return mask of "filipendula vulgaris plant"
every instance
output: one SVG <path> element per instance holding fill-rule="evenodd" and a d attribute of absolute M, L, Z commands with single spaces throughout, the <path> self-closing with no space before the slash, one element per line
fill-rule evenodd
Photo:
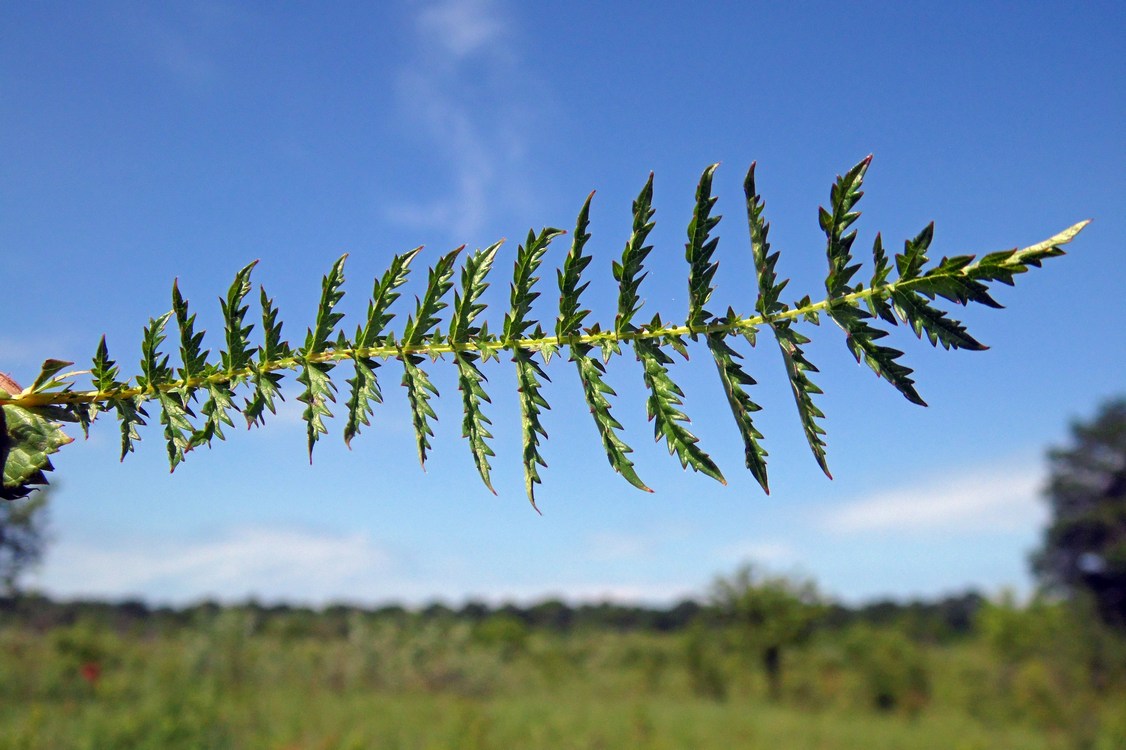
<path fill-rule="evenodd" d="M 494 492 L 490 475 L 492 450 L 484 362 L 509 356 L 517 375 L 525 488 L 534 508 L 542 454 L 545 365 L 564 349 L 575 366 L 596 431 L 612 468 L 638 489 L 651 491 L 638 474 L 610 405 L 615 393 L 604 379 L 607 364 L 626 347 L 640 360 L 654 434 L 682 464 L 726 484 L 723 474 L 689 430 L 680 390 L 671 375 L 672 351 L 687 358 L 689 346 L 703 345 L 710 353 L 744 448 L 746 467 L 768 493 L 767 454 L 752 417 L 761 408 L 751 397 L 755 380 L 740 363 L 739 340 L 755 347 L 759 330 L 768 329 L 779 347 L 807 442 L 819 466 L 829 476 L 823 416 L 814 399 L 822 391 L 810 377 L 818 371 L 802 350 L 809 340 L 797 327 L 828 315 L 843 331 L 848 351 L 913 403 L 924 405 L 900 351 L 879 343 L 888 334 L 876 323 L 905 324 L 920 338 L 947 349 L 986 349 L 936 302 L 1002 307 L 990 295 L 990 284 L 1013 284 L 1016 276 L 1056 255 L 1089 223 L 1083 221 L 1036 245 L 976 256 L 964 255 L 928 260 L 934 225 L 928 225 L 891 258 L 877 233 L 872 250 L 873 268 L 868 282 L 856 278 L 861 266 L 852 255 L 861 189 L 871 155 L 834 181 L 828 208 L 819 209 L 828 263 L 824 297 L 815 303 L 809 295 L 791 305 L 781 300 L 787 281 L 777 279 L 778 252 L 771 250 L 753 163 L 743 185 L 758 292 L 753 311 L 708 311 L 717 264 L 712 164 L 701 175 L 685 248 L 690 308 L 683 323 L 640 318 L 648 236 L 654 226 L 652 174 L 633 203 L 633 230 L 612 272 L 618 284 L 617 312 L 612 324 L 590 323 L 581 298 L 589 283 L 582 277 L 593 259 L 586 252 L 591 195 L 583 204 L 557 279 L 560 300 L 554 324 L 529 318 L 532 304 L 541 294 L 539 272 L 550 244 L 566 232 L 552 227 L 529 233 L 517 250 L 508 308 L 499 333 L 489 332 L 482 298 L 501 243 L 466 254 L 455 291 L 456 266 L 464 246 L 441 256 L 428 272 L 425 289 L 397 335 L 392 311 L 421 248 L 398 255 L 374 286 L 365 317 L 350 338 L 340 326 L 346 255 L 337 260 L 324 278 L 315 321 L 301 346 L 293 347 L 283 337 L 277 308 L 264 289 L 258 290 L 261 313 L 257 345 L 249 337 L 257 326 L 247 321 L 253 262 L 239 271 L 221 304 L 225 347 L 213 358 L 175 281 L 171 310 L 149 321 L 142 331 L 140 374 L 123 378 L 103 336 L 88 371 L 63 372 L 71 363 L 49 358 L 27 389 L 0 374 L 0 461 L 3 465 L 2 499 L 16 499 L 47 483 L 51 455 L 70 442 L 60 423 L 77 422 L 85 433 L 101 412 L 115 412 L 120 428 L 122 459 L 133 450 L 152 410 L 161 423 L 172 470 L 195 448 L 221 439 L 238 417 L 252 428 L 274 413 L 285 371 L 296 371 L 310 458 L 338 399 L 338 366 L 349 366 L 343 437 L 350 445 L 384 397 L 378 375 L 393 359 L 401 369 L 421 463 L 427 459 L 435 414 L 431 401 L 438 393 L 425 368 L 448 357 L 456 367 L 463 413 L 462 430 L 483 483 Z M 179 339 L 180 365 L 175 368 L 162 348 L 173 325 Z M 75 382 L 86 375 L 91 383 L 80 390 Z"/>

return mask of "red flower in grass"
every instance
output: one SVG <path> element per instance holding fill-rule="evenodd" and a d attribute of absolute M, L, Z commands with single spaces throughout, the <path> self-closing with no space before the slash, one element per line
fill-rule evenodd
<path fill-rule="evenodd" d="M 99 662 L 91 661 L 83 663 L 80 669 L 80 674 L 91 686 L 95 686 L 99 680 L 102 673 L 102 667 Z"/>

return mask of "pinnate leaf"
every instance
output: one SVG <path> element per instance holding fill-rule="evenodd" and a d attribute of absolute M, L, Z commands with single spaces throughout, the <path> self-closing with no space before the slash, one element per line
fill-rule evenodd
<path fill-rule="evenodd" d="M 442 300 L 452 287 L 452 280 L 456 258 L 465 246 L 460 246 L 442 257 L 434 267 L 430 269 L 426 291 L 422 299 L 417 302 L 414 318 L 408 318 L 403 338 L 403 346 L 420 347 L 439 322 L 438 314 L 448 305 Z M 402 384 L 407 390 L 413 426 L 415 430 L 418 453 L 421 465 L 425 466 L 425 461 L 431 446 L 429 439 L 434 434 L 429 422 L 437 417 L 429 402 L 430 398 L 439 394 L 427 374 L 420 366 L 425 358 L 419 354 L 400 351 L 400 357 L 404 365 Z"/>
<path fill-rule="evenodd" d="M 360 425 L 370 426 L 369 416 L 374 413 L 372 403 L 382 403 L 382 394 L 375 374 L 380 362 L 363 351 L 379 345 L 384 337 L 384 331 L 394 318 L 390 308 L 400 295 L 397 289 L 407 281 L 411 261 L 421 251 L 420 247 L 394 257 L 391 264 L 380 279 L 376 281 L 368 307 L 365 326 L 357 329 L 352 356 L 355 376 L 347 381 L 351 387 L 347 406 L 348 412 L 344 432 L 345 444 L 350 447 L 351 441 L 360 431 Z"/>
<path fill-rule="evenodd" d="M 342 255 L 322 281 L 322 292 L 317 311 L 315 326 L 308 331 L 305 344 L 297 355 L 302 369 L 296 380 L 306 387 L 297 399 L 307 405 L 302 415 L 307 425 L 307 440 L 310 463 L 314 446 L 320 435 L 328 432 L 323 419 L 332 415 L 327 403 L 335 401 L 336 387 L 329 374 L 335 365 L 319 357 L 327 350 L 332 332 L 343 317 L 335 308 L 344 296 L 342 288 L 344 281 L 343 267 L 348 255 Z"/>
<path fill-rule="evenodd" d="M 758 284 L 757 310 L 764 316 L 778 343 L 806 439 L 815 458 L 824 473 L 831 478 L 826 459 L 825 429 L 817 422 L 825 416 L 813 400 L 813 396 L 823 392 L 810 378 L 809 373 L 819 371 L 806 357 L 801 346 L 810 340 L 792 328 L 791 320 L 776 317 L 787 311 L 787 306 L 779 298 L 788 281 L 777 281 L 776 265 L 780 253 L 772 253 L 768 239 L 769 225 L 764 218 L 764 202 L 757 191 L 755 179 L 756 164 L 752 163 L 744 183 L 744 189 L 752 247 L 752 251 Z"/>

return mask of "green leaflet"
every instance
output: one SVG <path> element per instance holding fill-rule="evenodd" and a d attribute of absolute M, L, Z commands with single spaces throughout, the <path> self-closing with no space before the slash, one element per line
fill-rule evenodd
<path fill-rule="evenodd" d="M 432 395 L 437 397 L 438 391 L 430 380 L 428 374 L 419 366 L 425 358 L 416 354 L 403 354 L 404 373 L 401 383 L 407 390 L 413 428 L 415 432 L 420 463 L 424 468 L 427 455 L 432 446 L 429 440 L 434 434 L 429 422 L 438 418 L 429 402 Z"/>
<path fill-rule="evenodd" d="M 180 333 L 180 349 L 182 366 L 179 371 L 179 380 L 181 385 L 178 390 L 188 399 L 194 398 L 195 391 L 190 385 L 204 377 L 208 369 L 207 361 L 209 352 L 202 349 L 204 332 L 195 332 L 194 327 L 196 315 L 188 313 L 188 302 L 181 295 L 177 281 L 174 281 L 172 290 L 173 310 Z"/>
<path fill-rule="evenodd" d="M 684 466 L 689 466 L 727 484 L 717 466 L 698 446 L 698 438 L 687 429 L 688 417 L 681 411 L 683 392 L 672 380 L 665 366 L 673 361 L 661 350 L 661 338 L 686 355 L 680 336 L 633 337 L 634 352 L 643 365 L 643 377 L 648 390 L 647 413 L 654 426 L 654 435 L 658 442 L 664 438 L 671 454 L 675 454 Z M 644 262 L 652 248 L 645 243 L 653 227 L 653 173 L 633 204 L 633 229 L 620 261 L 612 266 L 614 277 L 619 283 L 619 304 L 614 328 L 619 337 L 639 331 L 631 322 L 642 305 L 638 291 L 641 282 L 645 277 Z M 708 253 L 701 248 L 700 254 L 705 256 L 701 262 L 689 256 L 694 272 L 698 273 L 697 283 L 690 286 L 694 305 L 701 307 L 710 292 L 704 292 L 713 270 L 708 267 Z M 710 219 L 705 215 L 698 230 L 695 225 L 689 229 L 692 235 L 706 235 Z M 664 329 L 658 317 L 646 328 L 655 333 Z M 710 182 L 711 170 L 704 172 Z"/>
<path fill-rule="evenodd" d="M 227 297 L 220 300 L 224 323 L 226 349 L 220 352 L 220 364 L 217 369 L 226 376 L 219 379 L 208 377 L 206 383 L 209 398 L 201 410 L 205 419 L 204 425 L 192 438 L 192 445 L 204 443 L 210 444 L 213 438 L 225 439 L 221 424 L 235 425 L 228 412 L 234 408 L 235 388 L 247 378 L 247 371 L 252 359 L 252 349 L 249 343 L 249 334 L 254 326 L 244 324 L 247 307 L 244 301 L 251 288 L 250 276 L 258 261 L 253 261 L 238 272 L 228 291 Z"/>
<path fill-rule="evenodd" d="M 699 328 L 714 317 L 704 309 L 713 292 L 712 282 L 719 265 L 711 260 L 720 240 L 710 237 L 710 232 L 719 224 L 721 217 L 710 215 L 716 199 L 711 193 L 712 178 L 718 165 L 713 164 L 705 170 L 699 181 L 696 193 L 696 206 L 687 231 L 689 240 L 686 246 L 686 259 L 690 266 L 689 283 L 690 306 L 687 325 L 691 329 Z M 757 383 L 735 360 L 742 357 L 727 343 L 725 335 L 708 332 L 706 336 L 707 345 L 713 357 L 731 411 L 744 445 L 745 464 L 765 492 L 769 493 L 765 459 L 767 454 L 760 444 L 763 436 L 754 426 L 751 414 L 761 409 L 743 388 Z M 729 309 L 727 319 L 736 320 L 738 315 Z"/>
<path fill-rule="evenodd" d="M 329 374 L 335 365 L 322 357 L 329 347 L 329 340 L 335 327 L 344 316 L 334 310 L 344 294 L 341 288 L 344 282 L 343 266 L 348 255 L 342 255 L 322 281 L 322 294 L 317 310 L 315 326 L 307 332 L 306 343 L 295 357 L 303 369 L 296 379 L 306 388 L 297 399 L 307 405 L 302 416 L 306 422 L 309 460 L 312 461 L 313 448 L 320 435 L 328 432 L 323 419 L 332 415 L 327 403 L 335 401 L 336 387 Z"/>
<path fill-rule="evenodd" d="M 281 360 L 289 359 L 292 355 L 289 344 L 281 338 L 282 323 L 277 320 L 278 311 L 273 302 L 268 296 L 264 288 L 260 286 L 260 303 L 262 314 L 263 345 L 258 348 L 258 359 L 249 365 L 250 379 L 254 386 L 254 392 L 251 398 L 246 400 L 243 411 L 248 427 L 256 425 L 264 425 L 264 413 L 267 408 L 271 414 L 276 414 L 274 398 L 283 399 L 279 388 L 284 375 L 270 370 Z"/>
<path fill-rule="evenodd" d="M 687 231 L 689 240 L 686 246 L 686 259 L 689 264 L 689 297 L 690 303 L 687 324 L 690 328 L 700 327 L 713 316 L 704 309 L 714 290 L 711 284 L 719 264 L 711 260 L 718 243 L 718 238 L 711 238 L 710 233 L 719 223 L 722 217 L 711 217 L 711 210 L 717 199 L 711 193 L 712 179 L 718 164 L 713 164 L 703 171 L 696 192 L 696 206 Z"/>
<path fill-rule="evenodd" d="M 859 213 L 852 210 L 863 194 L 860 188 L 872 158 L 871 154 L 844 174 L 838 177 L 830 192 L 831 213 L 823 207 L 819 209 L 819 222 L 828 239 L 827 254 L 829 265 L 829 273 L 824 284 L 830 299 L 852 291 L 848 283 L 860 266 L 852 264 L 851 247 L 856 237 L 856 231 L 845 232 L 860 217 Z"/>
<path fill-rule="evenodd" d="M 492 403 L 482 384 L 487 380 L 479 368 L 480 355 L 471 351 L 454 349 L 454 355 L 458 372 L 459 389 L 462 393 L 463 411 L 462 436 L 468 440 L 475 465 L 483 482 L 489 490 L 496 494 L 490 478 L 489 458 L 496 455 L 488 443 L 492 436 L 487 427 L 491 422 L 482 410 L 482 403 Z M 467 259 L 461 278 L 461 293 L 456 293 L 449 337 L 451 344 L 464 344 L 481 335 L 483 329 L 474 324 L 477 316 L 487 308 L 479 299 L 489 285 L 485 280 L 491 268 L 503 240 L 483 250 L 478 250 Z"/>
<path fill-rule="evenodd" d="M 416 349 L 425 350 L 424 343 L 432 330 L 439 324 L 438 313 L 448 305 L 442 300 L 452 287 L 451 281 L 456 258 L 465 246 L 460 246 L 441 258 L 429 273 L 427 289 L 422 299 L 418 301 L 414 318 L 408 318 L 399 355 L 404 365 L 402 384 L 407 390 L 413 426 L 415 430 L 420 464 L 424 466 L 431 445 L 428 438 L 434 434 L 429 422 L 437 417 L 429 403 L 430 397 L 439 395 L 427 374 L 420 366 L 426 357 L 412 351 Z M 435 344 L 439 337 L 434 334 Z"/>
<path fill-rule="evenodd" d="M 535 484 L 543 482 L 536 467 L 548 465 L 539 450 L 540 437 L 546 438 L 547 434 L 540 419 L 542 410 L 551 408 L 539 392 L 542 382 L 548 379 L 541 366 L 532 359 L 533 350 L 523 346 L 518 342 L 528 336 L 528 330 L 532 324 L 528 317 L 532 303 L 540 296 L 533 288 L 539 279 L 535 275 L 552 240 L 564 232 L 554 228 L 544 228 L 538 235 L 530 230 L 524 244 L 518 248 L 510 297 L 511 310 L 505 317 L 503 339 L 513 349 L 513 360 L 517 368 L 518 391 L 520 398 L 525 489 L 532 506 L 536 507 L 534 491 Z M 531 338 L 544 339 L 545 335 L 538 325 Z M 546 360 L 550 355 L 550 350 L 540 350 Z"/>
<path fill-rule="evenodd" d="M 713 356 L 724 391 L 744 445 L 745 465 L 768 495 L 769 487 L 765 458 L 769 454 L 760 444 L 763 436 L 754 425 L 751 414 L 761 410 L 761 406 L 755 403 L 743 387 L 757 384 L 755 380 L 745 372 L 736 360 L 742 356 L 726 342 L 726 337 L 710 333 L 706 337 L 707 345 Z"/>
<path fill-rule="evenodd" d="M 619 473 L 632 485 L 647 492 L 653 492 L 638 475 L 628 454 L 633 452 L 629 445 L 624 442 L 618 433 L 623 427 L 611 414 L 608 396 L 616 396 L 615 392 L 603 379 L 606 370 L 602 360 L 589 356 L 590 346 L 576 343 L 571 349 L 571 355 L 576 363 L 583 389 L 584 397 L 593 417 L 609 462 L 612 468 Z"/>
<path fill-rule="evenodd" d="M 891 298 L 896 314 L 913 329 L 917 336 L 921 338 L 925 334 L 932 345 L 940 344 L 946 349 L 964 349 L 980 351 L 989 348 L 972 337 L 960 322 L 951 318 L 944 312 L 928 304 L 922 295 L 906 290 L 896 290 L 891 293 Z"/>
<path fill-rule="evenodd" d="M 757 309 L 774 334 L 779 346 L 806 439 L 818 464 L 827 477 L 831 477 L 826 458 L 825 429 L 816 421 L 826 416 L 815 404 L 812 397 L 823 392 L 809 377 L 808 373 L 819 371 L 806 357 L 800 346 L 810 340 L 791 328 L 792 319 L 780 317 L 788 311 L 788 306 L 779 299 L 789 280 L 778 281 L 775 268 L 779 256 L 778 252 L 771 253 L 768 238 L 770 225 L 763 219 L 764 203 L 756 188 L 755 177 L 756 163 L 752 163 L 744 182 L 744 188 L 754 263 L 758 282 Z"/>
<path fill-rule="evenodd" d="M 911 402 L 923 406 L 927 406 L 915 389 L 911 369 L 898 361 L 903 354 L 900 350 L 876 344 L 878 340 L 888 335 L 886 331 L 874 328 L 866 322 L 873 317 L 867 310 L 846 303 L 837 303 L 829 306 L 829 313 L 832 318 L 846 333 L 846 344 L 858 362 L 864 362 L 880 377 L 885 379 L 904 395 Z"/>
<path fill-rule="evenodd" d="M 182 385 L 174 383 L 168 355 L 162 355 L 159 350 L 160 345 L 165 339 L 164 328 L 174 313 L 170 311 L 155 319 L 150 319 L 149 325 L 144 328 L 143 335 L 141 364 L 143 375 L 136 378 L 142 394 L 156 399 L 160 407 L 160 421 L 164 428 L 167 452 L 171 471 L 184 459 L 184 452 L 189 449 L 194 428 L 189 419 L 193 414 L 187 405 Z"/>
<path fill-rule="evenodd" d="M 625 333 L 634 329 L 632 319 L 642 305 L 638 291 L 641 283 L 646 275 L 643 271 L 643 264 L 652 247 L 644 244 L 655 225 L 652 219 L 655 212 L 652 207 L 653 187 L 653 174 L 650 173 L 648 180 L 633 205 L 633 229 L 629 240 L 624 249 L 620 263 L 616 262 L 612 265 L 614 279 L 619 282 L 618 311 L 615 321 L 614 331 L 619 338 Z"/>
<path fill-rule="evenodd" d="M 650 490 L 637 474 L 608 399 L 615 394 L 606 381 L 607 363 L 626 344 L 640 359 L 654 433 L 684 465 L 723 481 L 722 473 L 688 429 L 681 388 L 671 379 L 669 348 L 687 358 L 690 344 L 704 338 L 743 442 L 746 465 L 764 490 L 768 489 L 763 438 L 751 418 L 760 408 L 749 396 L 754 381 L 730 338 L 744 337 L 753 347 L 759 327 L 769 327 L 777 340 L 806 439 L 826 475 L 824 415 L 813 400 L 822 391 L 809 377 L 818 371 L 802 350 L 809 338 L 798 329 L 828 314 L 845 332 L 849 351 L 917 404 L 922 402 L 900 352 L 881 343 L 886 334 L 876 323 L 903 324 L 937 348 L 977 350 L 985 348 L 942 304 L 1001 306 L 991 295 L 996 284 L 1013 285 L 1017 277 L 1056 255 L 1087 225 L 1083 221 L 1044 241 L 1023 249 L 928 259 L 935 232 L 931 225 L 905 243 L 904 251 L 890 258 L 878 233 L 872 247 L 873 268 L 867 284 L 855 281 L 861 266 L 853 257 L 861 189 L 871 160 L 869 156 L 837 179 L 818 218 L 827 240 L 826 297 L 787 303 L 781 299 L 788 282 L 777 279 L 778 252 L 771 250 L 753 163 L 744 184 L 757 288 L 753 314 L 729 309 L 720 317 L 706 310 L 716 281 L 718 244 L 712 164 L 701 176 L 684 254 L 688 265 L 688 311 L 683 324 L 637 323 L 654 214 L 652 173 L 633 205 L 633 228 L 619 261 L 611 264 L 618 291 L 613 326 L 590 323 L 581 299 L 587 287 L 590 197 L 580 211 L 571 247 L 557 275 L 560 299 L 552 336 L 532 314 L 538 273 L 556 228 L 531 233 L 517 251 L 508 309 L 500 333 L 489 333 L 483 294 L 500 243 L 467 257 L 443 336 L 440 331 L 459 248 L 441 257 L 430 271 L 425 291 L 397 335 L 391 310 L 419 248 L 397 256 L 374 286 L 366 317 L 350 339 L 340 327 L 344 256 L 326 274 L 314 323 L 297 352 L 284 341 L 277 307 L 260 289 L 261 327 L 246 323 L 252 263 L 240 269 L 222 302 L 224 345 L 214 358 L 177 283 L 173 283 L 171 311 L 150 320 L 142 333 L 140 375 L 123 379 L 102 336 L 92 361 L 89 391 L 75 386 L 82 372 L 62 372 L 69 363 L 48 359 L 30 388 L 19 388 L 9 376 L 0 377 L 0 452 L 4 478 L 0 498 L 20 497 L 45 482 L 51 454 L 70 441 L 60 423 L 76 420 L 85 432 L 99 414 L 113 409 L 120 423 L 122 458 L 133 450 L 147 419 L 146 404 L 156 402 L 170 465 L 174 470 L 194 445 L 224 438 L 223 429 L 240 412 L 249 426 L 263 423 L 266 409 L 273 413 L 285 372 L 298 372 L 310 458 L 336 398 L 335 364 L 348 359 L 353 365 L 343 431 L 349 445 L 383 397 L 375 372 L 386 359 L 400 359 L 421 462 L 425 462 L 433 433 L 435 388 L 422 364 L 451 354 L 457 371 L 463 414 L 462 429 L 483 482 L 492 491 L 490 421 L 482 409 L 487 402 L 485 363 L 508 351 L 515 367 L 520 401 L 524 484 L 533 506 L 543 458 L 546 364 L 562 345 L 567 347 L 610 466 L 638 489 Z M 179 367 L 174 368 L 161 350 L 170 319 L 178 326 Z M 202 425 L 193 426 L 193 407 L 203 395 Z"/>
<path fill-rule="evenodd" d="M 649 492 L 653 492 L 639 477 L 628 455 L 632 450 L 619 436 L 622 426 L 611 414 L 608 397 L 617 395 L 602 377 L 606 371 L 604 363 L 589 355 L 593 348 L 590 344 L 573 341 L 580 335 L 582 325 L 590 311 L 581 308 L 580 298 L 590 282 L 580 284 L 581 275 L 591 262 L 591 257 L 583 254 L 586 243 L 592 237 L 588 231 L 590 206 L 593 196 L 592 192 L 583 204 L 578 217 L 571 247 L 558 274 L 560 293 L 560 310 L 556 328 L 557 340 L 569 342 L 570 357 L 576 364 L 586 401 L 611 467 L 637 488 Z"/>
<path fill-rule="evenodd" d="M 647 413 L 654 426 L 654 436 L 657 441 L 664 437 L 670 453 L 677 456 L 683 467 L 688 466 L 713 478 L 723 484 L 727 483 L 718 467 L 698 446 L 698 438 L 685 428 L 688 418 L 679 408 L 682 404 L 683 392 L 672 380 L 665 366 L 673 361 L 652 339 L 636 339 L 634 344 L 637 355 L 643 366 L 644 379 L 650 393 L 647 403 Z"/>
<path fill-rule="evenodd" d="M 359 433 L 360 425 L 370 426 L 369 417 L 373 412 L 372 403 L 382 403 L 382 397 L 375 371 L 380 364 L 364 351 L 382 343 L 385 329 L 392 321 L 395 315 L 389 312 L 390 307 L 400 296 L 397 290 L 408 279 L 410 263 L 423 248 L 418 247 L 408 252 L 396 256 L 380 280 L 375 283 L 368 307 L 365 326 L 357 329 L 352 358 L 355 370 L 354 377 L 347 381 L 351 387 L 351 394 L 348 401 L 348 415 L 344 430 L 345 444 L 350 448 L 352 439 Z"/>
<path fill-rule="evenodd" d="M 143 398 L 139 395 L 122 395 L 114 397 L 109 397 L 104 401 L 94 401 L 92 404 L 115 409 L 120 424 L 121 442 L 120 460 L 124 460 L 126 455 L 134 450 L 134 442 L 141 439 L 137 428 L 146 424 L 145 419 L 148 415 L 143 408 Z M 108 394 L 119 393 L 127 388 L 127 384 L 116 380 L 119 369 L 115 362 L 109 358 L 106 340 L 103 335 L 93 359 L 91 374 L 94 386 L 99 394 Z M 97 413 L 92 411 L 91 418 Z"/>
<path fill-rule="evenodd" d="M 885 379 L 912 402 L 922 406 L 927 406 L 915 389 L 911 369 L 899 362 L 904 352 L 875 343 L 887 336 L 887 332 L 869 325 L 868 321 L 874 317 L 872 313 L 854 303 L 840 298 L 861 288 L 848 285 L 861 264 L 852 264 L 851 247 L 856 237 L 856 231 L 845 232 L 861 214 L 852 210 L 863 195 L 860 188 L 872 157 L 868 156 L 836 181 L 831 191 L 831 213 L 822 207 L 819 213 L 821 226 L 828 239 L 827 252 L 829 271 L 826 281 L 826 290 L 830 298 L 829 315 L 846 333 L 846 344 L 858 362 L 866 363 L 877 376 Z M 908 250 L 919 255 L 928 246 L 933 225 L 915 240 L 920 249 L 908 242 Z M 905 261 L 911 269 L 919 260 L 914 256 Z"/>
<path fill-rule="evenodd" d="M 517 379 L 521 411 L 522 459 L 524 468 L 525 490 L 532 506 L 538 510 L 535 500 L 534 485 L 542 482 L 537 466 L 548 466 L 539 449 L 541 436 L 546 439 L 547 434 L 540 419 L 541 410 L 551 408 L 540 392 L 540 386 L 547 377 L 539 363 L 532 359 L 532 351 L 517 347 L 513 353 L 513 360 L 517 367 Z"/>
<path fill-rule="evenodd" d="M 562 342 L 570 337 L 577 336 L 590 311 L 582 308 L 580 300 L 582 294 L 590 284 L 588 282 L 580 284 L 582 275 L 591 262 L 591 257 L 584 254 L 584 249 L 591 236 L 589 232 L 589 212 L 594 193 L 591 193 L 584 202 L 576 222 L 576 228 L 572 236 L 572 244 L 564 260 L 563 267 L 557 273 L 560 292 L 559 314 L 556 324 L 556 336 Z"/>

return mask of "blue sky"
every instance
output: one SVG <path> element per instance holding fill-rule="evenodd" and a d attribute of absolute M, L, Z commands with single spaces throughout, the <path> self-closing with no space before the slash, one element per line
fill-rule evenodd
<path fill-rule="evenodd" d="M 515 381 L 509 363 L 489 364 L 496 498 L 479 483 L 460 432 L 460 405 L 450 362 L 429 367 L 441 394 L 432 459 L 418 468 L 405 398 L 393 363 L 381 372 L 386 401 L 349 452 L 336 419 L 309 466 L 295 395 L 263 431 L 238 432 L 169 475 L 159 429 L 147 429 L 137 454 L 118 464 L 116 424 L 108 419 L 58 457 L 51 513 L 54 544 L 32 584 L 58 596 L 141 596 L 166 603 L 219 598 L 363 603 L 605 597 L 658 603 L 704 592 L 712 578 L 746 561 L 815 578 L 827 593 L 850 601 L 1030 585 L 1025 560 L 1047 518 L 1039 497 L 1046 448 L 1067 439 L 1067 425 L 1124 389 L 1126 185 L 1126 13 L 1120 3 L 836 4 L 645 4 L 531 4 L 446 1 L 370 4 L 8 3 L 0 11 L 5 42 L 0 48 L 0 253 L 4 269 L 0 369 L 28 382 L 47 356 L 87 363 L 103 332 L 116 359 L 135 374 L 143 323 L 167 310 L 173 278 L 198 311 L 212 350 L 220 348 L 218 297 L 242 264 L 260 258 L 255 277 L 277 299 L 288 340 L 298 342 L 311 322 L 322 274 L 346 251 L 348 327 L 356 325 L 372 283 L 394 254 L 424 243 L 420 266 L 461 243 L 477 248 L 508 236 L 488 292 L 491 328 L 501 324 L 514 248 L 530 227 L 572 227 L 583 198 L 594 188 L 589 304 L 601 321 L 611 320 L 616 293 L 609 269 L 628 235 L 630 202 L 653 169 L 657 212 L 644 312 L 681 318 L 686 306 L 683 242 L 699 173 L 718 160 L 719 267 L 716 309 L 752 310 L 754 281 L 741 196 L 741 180 L 752 159 L 793 298 L 823 289 L 824 241 L 815 217 L 834 176 L 872 152 L 857 248 L 867 248 L 878 229 L 892 248 L 935 220 L 934 256 L 1030 245 L 1084 218 L 1096 219 L 1064 257 L 997 294 L 1007 309 L 958 311 L 989 352 L 943 352 L 895 331 L 930 408 L 914 407 L 852 360 L 834 326 L 808 327 L 810 359 L 820 367 L 833 482 L 822 477 L 805 445 L 777 350 L 768 335 L 747 355 L 770 457 L 772 494 L 766 498 L 743 467 L 739 439 L 706 354 L 674 366 L 695 431 L 728 476 L 728 487 L 680 469 L 646 423 L 639 364 L 624 356 L 609 365 L 616 410 L 652 496 L 633 489 L 608 468 L 571 364 L 552 360 L 541 518 L 523 497 Z M 547 255 L 539 316 L 555 315 L 554 272 L 568 245 L 560 240 Z"/>

